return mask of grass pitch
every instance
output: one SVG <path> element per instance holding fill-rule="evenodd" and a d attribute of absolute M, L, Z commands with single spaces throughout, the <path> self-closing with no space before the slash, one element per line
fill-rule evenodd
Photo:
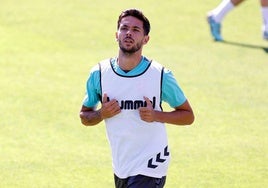
<path fill-rule="evenodd" d="M 216 6 L 219 2 L 208 0 L 191 3 L 187 1 L 122 1 L 90 1 L 80 0 L 76 1 L 26 0 L 2 0 L 0 8 L 0 80 L 1 86 L 0 99 L 0 187 L 17 188 L 41 187 L 48 188 L 73 187 L 77 188 L 92 187 L 113 187 L 113 177 L 109 147 L 107 142 L 103 123 L 94 127 L 82 127 L 78 116 L 85 88 L 85 83 L 90 68 L 102 59 L 117 55 L 117 45 L 115 41 L 116 22 L 119 14 L 124 8 L 135 7 L 142 9 L 151 22 L 152 28 L 150 41 L 144 49 L 144 55 L 158 61 L 173 71 L 190 102 L 195 112 L 196 120 L 192 127 L 178 127 L 167 124 L 172 158 L 166 185 L 167 188 L 227 188 L 266 187 L 268 183 L 268 139 L 267 135 L 268 89 L 268 42 L 261 39 L 261 17 L 258 1 L 247 1 L 228 15 L 223 25 L 223 33 L 226 43 L 215 43 L 211 39 L 205 18 L 206 12 Z"/>

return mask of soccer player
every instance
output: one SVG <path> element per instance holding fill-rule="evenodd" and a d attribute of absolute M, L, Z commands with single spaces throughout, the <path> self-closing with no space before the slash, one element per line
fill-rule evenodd
<path fill-rule="evenodd" d="M 225 16 L 232 10 L 237 6 L 245 0 L 223 0 L 216 8 L 210 11 L 209 12 L 207 18 L 208 23 L 209 23 L 211 34 L 215 41 L 223 41 L 223 39 L 221 33 L 221 24 Z M 268 40 L 268 0 L 260 0 L 261 8 L 262 15 L 263 21 L 262 29 L 263 39 Z"/>
<path fill-rule="evenodd" d="M 86 93 L 80 113 L 81 123 L 87 126 L 97 125 L 104 120 L 105 122 L 107 134 L 112 153 L 115 188 L 160 188 L 164 187 L 170 158 L 170 153 L 166 131 L 165 123 L 177 125 L 189 125 L 193 123 L 194 119 L 194 115 L 190 105 L 172 73 L 154 60 L 150 60 L 146 57 L 142 55 L 143 46 L 148 43 L 149 39 L 150 25 L 149 21 L 140 10 L 134 9 L 129 9 L 122 12 L 118 19 L 116 37 L 119 47 L 119 52 L 117 57 L 113 57 L 102 61 L 92 68 L 86 86 Z M 174 109 L 170 111 L 163 111 L 161 105 L 164 100 Z M 97 109 L 98 102 L 101 102 L 101 107 Z"/>

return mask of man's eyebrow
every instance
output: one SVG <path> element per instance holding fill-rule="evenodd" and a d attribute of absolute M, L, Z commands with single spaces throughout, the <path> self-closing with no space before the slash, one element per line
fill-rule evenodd
<path fill-rule="evenodd" d="M 138 29 L 142 29 L 142 27 L 136 26 L 130 26 L 126 24 L 122 24 L 121 27 L 133 28 Z"/>
<path fill-rule="evenodd" d="M 138 29 L 143 29 L 141 27 L 137 26 L 133 26 L 133 28 Z"/>

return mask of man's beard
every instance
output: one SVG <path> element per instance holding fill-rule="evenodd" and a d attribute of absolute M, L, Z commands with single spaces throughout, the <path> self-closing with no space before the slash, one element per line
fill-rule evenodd
<path fill-rule="evenodd" d="M 125 48 L 122 44 L 120 40 L 119 43 L 119 47 L 124 54 L 132 54 L 140 50 L 142 46 L 142 43 L 139 43 L 134 46 L 131 48 Z"/>

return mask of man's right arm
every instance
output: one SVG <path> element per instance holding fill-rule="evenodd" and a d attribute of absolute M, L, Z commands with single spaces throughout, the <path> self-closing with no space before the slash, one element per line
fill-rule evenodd
<path fill-rule="evenodd" d="M 80 111 L 80 117 L 82 124 L 86 125 L 87 126 L 92 126 L 97 124 L 101 122 L 103 119 L 110 118 L 120 113 L 121 111 L 120 107 L 117 101 L 118 100 L 113 99 L 109 101 L 108 98 L 107 94 L 105 93 L 103 97 L 101 108 L 98 110 L 95 109 L 97 108 L 93 108 L 87 107 L 83 105 Z"/>
<path fill-rule="evenodd" d="M 96 108 L 90 108 L 83 105 L 80 111 L 80 115 L 81 123 L 86 126 L 92 126 L 97 124 L 101 122 L 103 119 L 101 115 L 101 109 L 97 110 L 94 109 Z"/>

